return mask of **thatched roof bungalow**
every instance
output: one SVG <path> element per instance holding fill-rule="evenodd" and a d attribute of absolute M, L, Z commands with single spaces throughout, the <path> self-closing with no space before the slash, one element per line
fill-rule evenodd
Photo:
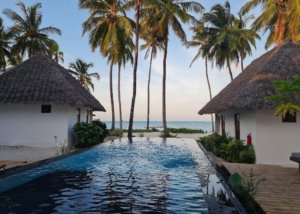
<path fill-rule="evenodd" d="M 93 111 L 106 111 L 100 102 L 84 88 L 80 84 L 75 78 L 70 75 L 68 71 L 46 55 L 37 55 L 25 61 L 21 64 L 8 70 L 0 75 L 0 145 L 18 145 L 44 147 L 52 147 L 72 142 L 72 129 L 75 123 L 80 121 L 84 121 L 88 122 L 92 121 Z"/>
<path fill-rule="evenodd" d="M 300 123 L 296 116 L 292 118 L 288 117 L 286 119 L 274 116 L 274 104 L 266 101 L 265 97 L 274 94 L 274 88 L 273 81 L 279 79 L 290 80 L 300 75 L 300 44 L 289 42 L 273 49 L 269 51 L 254 61 L 228 85 L 199 111 L 199 114 L 206 114 L 215 113 L 219 115 L 221 119 L 216 124 L 217 127 L 221 126 L 220 133 L 226 133 L 238 139 L 246 140 L 247 136 L 251 134 L 252 140 L 256 153 L 257 163 L 286 165 L 290 165 L 289 156 L 291 152 L 300 151 L 299 137 Z"/>

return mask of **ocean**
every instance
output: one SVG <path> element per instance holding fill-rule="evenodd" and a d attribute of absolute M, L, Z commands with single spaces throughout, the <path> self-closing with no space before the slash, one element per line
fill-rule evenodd
<path fill-rule="evenodd" d="M 210 121 L 167 121 L 168 127 L 169 128 L 180 128 L 197 129 L 201 129 L 205 131 L 209 132 L 212 130 Z M 133 128 L 134 129 L 145 129 L 146 127 L 146 121 L 134 121 Z M 150 127 L 153 128 L 152 127 L 162 130 L 163 125 L 162 121 L 150 121 L 149 124 Z M 123 129 L 127 129 L 128 127 L 129 122 L 127 121 L 123 121 Z M 107 128 L 111 128 L 111 121 L 102 121 L 106 123 L 107 127 Z M 119 121 L 116 121 L 115 125 L 117 129 L 118 128 L 121 127 L 118 125 L 120 125 Z"/>

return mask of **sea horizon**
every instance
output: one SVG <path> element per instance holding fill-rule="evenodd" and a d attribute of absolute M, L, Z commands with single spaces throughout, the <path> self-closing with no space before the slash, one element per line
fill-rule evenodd
<path fill-rule="evenodd" d="M 211 125 L 211 121 L 205 121 L 197 120 L 199 121 L 193 120 L 168 120 L 167 123 L 168 128 L 178 128 L 197 129 L 201 129 L 204 131 L 210 132 L 212 129 Z M 133 124 L 133 129 L 145 129 L 147 124 L 147 120 L 135 120 Z M 149 121 L 149 124 L 150 128 L 155 128 L 162 131 L 163 125 L 162 121 L 158 120 L 152 120 L 154 121 Z M 111 121 L 109 120 L 102 120 L 102 122 L 106 123 L 107 127 L 107 128 L 111 128 Z M 129 121 L 123 121 L 123 129 L 128 129 L 128 127 Z M 120 123 L 119 121 L 115 121 L 115 126 L 116 128 L 120 128 Z"/>

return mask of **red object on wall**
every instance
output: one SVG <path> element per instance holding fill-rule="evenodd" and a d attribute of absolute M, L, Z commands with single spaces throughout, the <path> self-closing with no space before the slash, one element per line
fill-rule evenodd
<path fill-rule="evenodd" d="M 247 136 L 247 145 L 252 145 L 252 137 L 250 132 Z"/>

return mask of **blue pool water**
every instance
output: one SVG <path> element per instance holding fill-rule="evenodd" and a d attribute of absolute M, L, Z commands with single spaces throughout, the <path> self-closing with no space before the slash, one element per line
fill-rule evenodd
<path fill-rule="evenodd" d="M 22 213 L 74 213 L 83 212 L 118 213 L 209 213 L 204 193 L 208 194 L 209 186 L 204 186 L 202 181 L 206 180 L 212 169 L 210 163 L 203 152 L 194 140 L 174 139 L 154 139 L 138 138 L 130 142 L 126 139 L 122 139 L 111 142 L 104 143 L 89 150 L 31 169 L 0 179 L 0 213 L 7 213 L 11 212 Z M 213 191 L 217 191 L 214 186 Z"/>

